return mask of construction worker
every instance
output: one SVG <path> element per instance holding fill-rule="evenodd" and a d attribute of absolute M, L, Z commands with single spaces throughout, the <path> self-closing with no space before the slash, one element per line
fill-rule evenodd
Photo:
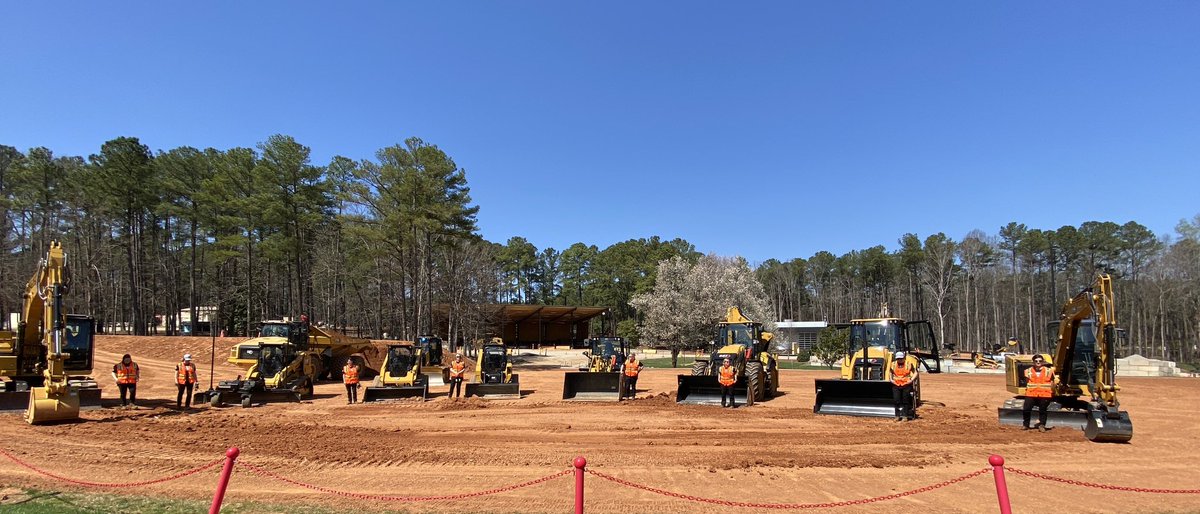
<path fill-rule="evenodd" d="M 184 354 L 181 362 L 176 364 L 177 402 L 177 408 L 183 408 L 186 404 L 186 408 L 190 409 L 193 390 L 194 386 L 197 382 L 198 378 L 196 367 L 192 361 L 192 356 L 189 354 Z"/>
<path fill-rule="evenodd" d="M 1026 382 L 1025 398 L 1022 409 L 1023 423 L 1023 430 L 1029 430 L 1032 410 L 1035 406 L 1039 409 L 1039 421 L 1036 428 L 1042 431 L 1049 430 L 1046 426 L 1047 418 L 1047 409 L 1053 395 L 1052 386 L 1054 378 L 1054 373 L 1052 369 L 1045 366 L 1045 359 L 1040 353 L 1032 357 L 1033 366 L 1024 371 Z"/>
<path fill-rule="evenodd" d="M 631 353 L 624 364 L 623 370 L 625 381 L 625 390 L 621 397 L 632 398 L 636 398 L 636 385 L 639 374 L 642 367 L 641 363 L 636 358 L 636 354 Z"/>
<path fill-rule="evenodd" d="M 891 372 L 896 421 L 911 420 L 915 418 L 914 393 L 913 383 L 917 377 L 918 371 L 915 365 L 911 364 L 906 357 L 906 352 L 898 351 L 893 354 L 893 360 Z"/>
<path fill-rule="evenodd" d="M 732 367 L 730 358 L 725 358 L 722 365 L 718 370 L 718 381 L 721 387 L 721 395 L 722 407 L 734 408 L 736 405 L 736 400 L 734 394 L 734 386 L 736 382 L 736 368 Z M 727 404 L 726 399 L 727 395 L 729 399 Z"/>
<path fill-rule="evenodd" d="M 114 365 L 112 375 L 118 386 L 120 393 L 122 408 L 136 408 L 136 385 L 138 381 L 140 373 L 138 365 L 132 361 L 130 354 L 125 354 L 120 362 Z"/>
<path fill-rule="evenodd" d="M 465 375 L 465 371 L 467 366 L 462 353 L 458 352 L 455 357 L 450 366 L 450 389 L 448 394 L 448 398 L 461 397 L 462 385 Z"/>
<path fill-rule="evenodd" d="M 342 370 L 343 378 L 347 393 L 348 404 L 353 404 L 357 402 L 357 390 L 359 387 L 359 367 L 353 359 L 349 359 Z"/>

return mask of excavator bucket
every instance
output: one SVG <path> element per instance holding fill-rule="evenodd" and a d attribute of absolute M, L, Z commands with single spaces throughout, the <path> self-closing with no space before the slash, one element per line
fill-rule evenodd
<path fill-rule="evenodd" d="M 33 387 L 29 393 L 29 403 L 25 415 L 25 420 L 33 425 L 79 420 L 80 402 L 78 390 L 69 387 L 64 394 L 51 394 L 49 387 Z"/>
<path fill-rule="evenodd" d="M 676 403 L 685 404 L 712 405 L 721 405 L 721 387 L 716 376 L 706 375 L 679 375 L 676 399 Z M 742 406 L 753 405 L 754 399 L 749 393 L 749 389 L 743 377 L 738 379 L 733 388 L 734 400 L 737 405 Z"/>
<path fill-rule="evenodd" d="M 479 383 L 469 383 L 465 384 L 465 397 L 469 398 L 474 397 L 479 397 L 485 399 L 520 399 L 521 397 L 518 374 L 513 374 L 510 382 L 506 383 L 495 383 L 491 384 Z"/>
<path fill-rule="evenodd" d="M 816 398 L 813 411 L 818 414 L 859 416 L 870 417 L 895 417 L 895 412 L 892 385 L 889 381 L 868 380 L 825 379 L 816 381 Z"/>
<path fill-rule="evenodd" d="M 423 401 L 427 400 L 429 384 L 421 384 L 423 385 L 405 386 L 367 386 L 360 401 L 368 402 L 403 400 L 415 398 L 419 398 Z"/>
<path fill-rule="evenodd" d="M 621 392 L 624 383 L 623 374 L 615 372 L 567 372 L 564 376 L 563 394 L 562 399 L 568 401 L 621 401 Z"/>
<path fill-rule="evenodd" d="M 429 386 L 443 386 L 449 384 L 450 380 L 450 371 L 449 367 L 433 366 L 422 366 L 419 371 L 427 378 Z"/>
<path fill-rule="evenodd" d="M 1050 428 L 1065 428 L 1083 431 L 1088 440 L 1096 442 L 1128 442 L 1132 437 L 1132 423 L 1126 411 L 1120 411 L 1115 414 L 1110 414 L 1100 410 L 1089 411 L 1063 408 L 1057 403 L 1052 403 L 1048 409 L 1046 426 Z M 1024 422 L 1019 400 L 1008 400 L 1003 407 L 997 408 L 999 421 L 1003 425 L 1022 426 Z M 1031 411 L 1031 425 L 1038 422 L 1038 410 Z"/>

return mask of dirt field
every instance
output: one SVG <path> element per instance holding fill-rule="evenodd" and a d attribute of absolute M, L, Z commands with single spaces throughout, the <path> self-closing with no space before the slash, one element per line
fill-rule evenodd
<path fill-rule="evenodd" d="M 144 374 L 139 393 L 148 408 L 136 411 L 104 409 L 85 412 L 86 422 L 46 427 L 27 426 L 18 415 L 0 415 L 1 446 L 33 464 L 80 480 L 128 482 L 162 477 L 220 457 L 228 446 L 240 446 L 244 460 L 293 479 L 344 491 L 400 495 L 432 495 L 481 490 L 536 478 L 567 468 L 572 457 L 585 454 L 592 469 L 646 485 L 698 496 L 758 502 L 827 502 L 891 494 L 929 485 L 985 467 L 989 453 L 1005 455 L 1010 466 L 1069 478 L 1120 485 L 1165 488 L 1197 488 L 1194 464 L 1200 458 L 1199 379 L 1123 379 L 1122 403 L 1131 413 L 1136 432 L 1130 445 L 1105 445 L 1087 442 L 1081 433 L 1060 429 L 1042 434 L 998 426 L 994 409 L 1007 397 L 999 375 L 932 375 L 922 378 L 926 405 L 919 420 L 913 422 L 812 415 L 813 379 L 832 376 L 833 372 L 783 371 L 780 398 L 738 410 L 674 404 L 675 370 L 646 370 L 639 384 L 639 400 L 619 404 L 561 403 L 562 373 L 555 358 L 519 370 L 524 399 L 507 401 L 449 401 L 440 387 L 431 401 L 347 406 L 341 384 L 319 384 L 314 402 L 250 408 L 200 409 L 188 414 L 174 411 L 173 364 L 185 350 L 196 355 L 202 383 L 207 385 L 210 341 L 204 338 L 100 337 L 97 359 L 107 368 L 126 352 L 133 353 Z M 571 477 L 493 496 L 450 502 L 380 504 L 326 495 L 242 472 L 235 474 L 229 494 L 231 499 L 313 503 L 356 509 L 383 507 L 420 512 L 569 512 L 573 501 Z M 1103 491 L 1047 482 L 1009 474 L 1015 510 L 1025 512 L 1037 507 L 1062 512 L 1200 512 L 1200 495 L 1166 495 Z M 838 512 L 880 512 L 920 508 L 935 512 L 996 512 L 994 489 L 989 475 L 926 493 Z M 721 508 L 637 491 L 588 476 L 587 512 L 692 512 Z M 138 488 L 134 495 L 210 498 L 217 472 L 209 471 L 169 483 Z M 67 488 L 0 458 L 0 484 Z M 234 338 L 218 342 L 217 378 L 232 378 L 239 370 L 222 362 Z M 117 396 L 107 370 L 101 368 L 106 400 Z"/>

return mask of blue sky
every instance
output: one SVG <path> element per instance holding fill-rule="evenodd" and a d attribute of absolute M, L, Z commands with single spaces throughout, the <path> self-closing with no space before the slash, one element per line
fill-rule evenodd
<path fill-rule="evenodd" d="M 1178 220 L 1200 214 L 1200 2 L 581 2 L 339 2 L 89 3 L 9 2 L 0 8 L 0 145 L 49 147 L 57 153 L 88 155 L 114 136 L 135 135 L 152 148 L 252 146 L 274 133 L 290 134 L 312 148 L 315 165 L 339 154 L 359 160 L 413 135 L 444 148 L 467 172 L 484 237 L 497 242 L 521 234 L 539 247 L 563 248 L 578 240 L 601 247 L 636 236 L 684 237 L 706 253 L 740 254 L 754 261 L 807 257 L 821 249 L 838 253 L 883 244 L 893 249 L 902 233 L 963 235 L 976 228 L 992 233 L 1010 220 L 1048 229 L 1089 220 L 1138 221 L 1160 234 L 1170 233 Z"/>

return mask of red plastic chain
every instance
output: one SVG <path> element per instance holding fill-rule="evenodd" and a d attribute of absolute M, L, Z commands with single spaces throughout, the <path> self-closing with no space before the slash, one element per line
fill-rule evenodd
<path fill-rule="evenodd" d="M 590 474 L 621 485 L 670 497 L 692 501 L 726 506 L 765 509 L 824 509 L 866 504 L 896 499 L 926 492 L 952 485 L 990 472 L 992 468 L 985 468 L 935 484 L 903 492 L 876 497 L 825 503 L 762 503 L 722 500 L 695 496 L 667 491 L 635 483 L 592 470 L 585 470 Z"/>
<path fill-rule="evenodd" d="M 1200 494 L 1200 489 L 1169 489 L 1149 488 L 1120 486 L 1094 483 L 1052 476 L 1034 472 L 1027 471 L 1019 468 L 1005 467 L 1006 470 L 1019 475 L 1072 485 L 1099 489 L 1131 492 L 1165 494 Z"/>
<path fill-rule="evenodd" d="M 189 476 L 211 468 L 223 462 L 224 459 L 218 459 L 203 465 L 170 476 L 152 480 L 128 483 L 102 483 L 79 480 L 66 477 L 43 470 L 21 460 L 4 449 L 0 449 L 0 454 L 19 465 L 40 474 L 60 481 L 83 486 L 105 488 L 124 488 L 151 485 L 175 480 Z"/>
<path fill-rule="evenodd" d="M 258 466 L 243 462 L 237 462 L 236 465 L 243 467 L 255 474 L 270 478 L 296 486 L 328 494 L 366 500 L 412 502 L 455 500 L 497 494 L 543 483 L 566 475 L 574 471 L 571 469 L 566 470 L 522 483 L 481 491 L 455 494 L 432 496 L 401 496 L 346 492 L 301 482 L 278 474 Z"/>

